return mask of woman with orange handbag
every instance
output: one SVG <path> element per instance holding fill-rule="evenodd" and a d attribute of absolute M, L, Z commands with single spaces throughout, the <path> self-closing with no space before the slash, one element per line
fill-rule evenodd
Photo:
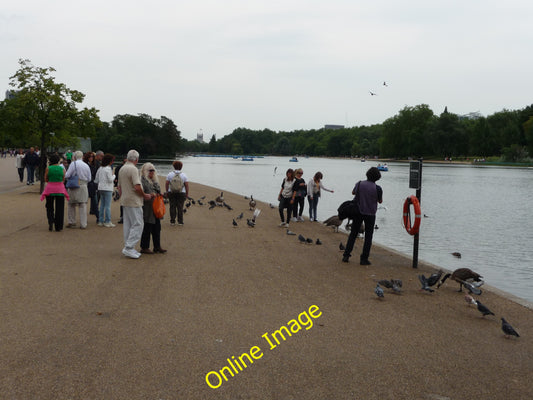
<path fill-rule="evenodd" d="M 141 238 L 141 253 L 145 254 L 164 253 L 168 251 L 160 247 L 160 237 L 161 227 L 160 218 L 156 218 L 154 213 L 153 204 L 155 196 L 151 196 L 150 200 L 144 200 L 143 210 L 144 226 Z M 145 163 L 141 169 L 141 182 L 144 193 L 150 194 L 161 195 L 161 191 L 155 167 L 152 163 Z M 153 252 L 150 248 L 150 238 L 152 238 L 153 244 Z"/>

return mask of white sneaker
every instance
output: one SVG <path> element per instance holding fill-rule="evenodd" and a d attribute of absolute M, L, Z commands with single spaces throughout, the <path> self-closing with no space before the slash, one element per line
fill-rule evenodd
<path fill-rule="evenodd" d="M 304 222 L 305 221 L 303 217 L 304 216 L 300 216 L 297 218 L 298 222 Z"/>
<path fill-rule="evenodd" d="M 123 255 L 129 258 L 136 259 L 137 259 L 140 257 L 140 253 L 135 250 L 136 249 L 129 250 L 125 248 L 122 251 Z"/>
<path fill-rule="evenodd" d="M 102 227 L 103 226 L 105 225 L 101 222 L 98 222 L 97 225 L 98 226 Z"/>
<path fill-rule="evenodd" d="M 104 223 L 103 226 L 106 227 L 110 228 L 114 228 L 116 225 L 110 222 L 108 223 Z"/>
<path fill-rule="evenodd" d="M 284 226 L 285 228 L 289 228 L 289 223 L 285 223 Z"/>
<path fill-rule="evenodd" d="M 297 222 L 298 221 L 296 217 L 292 217 L 291 220 L 291 222 Z"/>
<path fill-rule="evenodd" d="M 279 227 L 285 227 L 286 223 L 285 225 L 285 222 L 281 222 L 279 225 Z"/>

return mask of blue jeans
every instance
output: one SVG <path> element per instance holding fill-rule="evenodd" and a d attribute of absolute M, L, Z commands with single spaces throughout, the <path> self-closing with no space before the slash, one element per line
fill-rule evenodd
<path fill-rule="evenodd" d="M 307 196 L 309 205 L 309 216 L 311 221 L 316 221 L 317 219 L 317 205 L 320 197 L 315 195 L 312 200 L 310 196 Z"/>
<path fill-rule="evenodd" d="M 111 203 L 113 191 L 99 191 L 100 197 L 99 221 L 99 222 L 104 223 L 111 223 Z"/>
<path fill-rule="evenodd" d="M 30 183 L 34 183 L 34 179 L 35 167 L 34 165 L 28 165 L 26 166 L 27 170 L 27 182 Z"/>

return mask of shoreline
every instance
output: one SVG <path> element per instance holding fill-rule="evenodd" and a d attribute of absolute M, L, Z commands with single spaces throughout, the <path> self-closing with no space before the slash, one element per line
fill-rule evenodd
<path fill-rule="evenodd" d="M 360 266 L 357 262 L 342 263 L 338 245 L 347 238 L 318 223 L 291 223 L 291 231 L 322 241 L 323 246 L 301 244 L 279 227 L 278 211 L 259 201 L 260 212 L 255 229 L 247 227 L 245 221 L 234 228 L 231 221 L 242 211 L 250 219 L 248 200 L 227 191 L 223 195 L 233 209 L 192 205 L 186 210 L 184 227 L 170 227 L 167 215 L 162 222 L 162 245 L 169 253 L 143 256 L 136 261 L 121 256 L 122 228 L 98 228 L 90 215 L 88 229 L 65 229 L 61 232 L 48 232 L 44 206 L 38 199 L 38 185 L 2 192 L 16 172 L 0 160 L 0 198 L 4 207 L 0 219 L 1 250 L 0 283 L 0 359 L 0 384 L 6 398 L 31 399 L 83 398 L 92 399 L 158 398 L 171 399 L 373 398 L 420 399 L 481 397 L 495 399 L 533 397 L 530 381 L 533 364 L 533 311 L 491 290 L 487 290 L 478 298 L 497 315 L 483 317 L 456 292 L 458 285 L 449 279 L 436 293 L 420 293 L 417 275 L 432 273 L 434 267 L 422 261 L 414 272 L 409 258 L 380 245 L 372 246 L 371 266 Z M 219 370 L 255 345 L 261 348 L 263 356 L 214 390 L 205 383 L 206 373 Z M 315 304 L 322 313 L 310 328 L 303 327 L 270 349 L 263 335 L 272 340 L 272 334 Z M 382 302 L 372 293 L 378 279 L 403 279 L 403 294 L 395 295 L 387 290 Z M 191 182 L 191 197 L 211 199 L 220 194 L 218 189 Z M 504 316 L 522 337 L 505 340 L 498 317 Z M 118 203 L 112 203 L 112 222 L 118 218 Z M 355 251 L 362 247 L 358 238 Z"/>

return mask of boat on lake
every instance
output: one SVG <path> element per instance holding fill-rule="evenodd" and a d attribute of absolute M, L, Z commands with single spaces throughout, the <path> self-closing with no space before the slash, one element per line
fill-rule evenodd
<path fill-rule="evenodd" d="M 378 168 L 379 171 L 386 171 L 384 172 L 388 171 L 388 167 L 387 164 L 378 164 L 377 168 Z"/>
<path fill-rule="evenodd" d="M 247 157 L 243 156 L 242 159 L 242 161 L 254 161 L 254 158 L 252 157 Z"/>
<path fill-rule="evenodd" d="M 292 157 L 290 160 L 289 158 L 289 162 L 298 162 L 298 158 L 296 157 Z"/>

